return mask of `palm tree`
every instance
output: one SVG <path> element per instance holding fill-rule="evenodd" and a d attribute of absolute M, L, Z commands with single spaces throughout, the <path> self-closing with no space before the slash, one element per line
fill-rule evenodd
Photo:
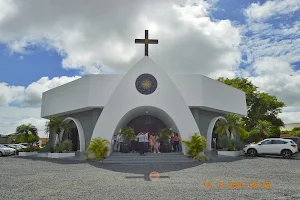
<path fill-rule="evenodd" d="M 272 123 L 271 123 L 267 121 L 265 121 L 259 120 L 256 129 L 255 129 L 251 131 L 250 132 L 251 136 L 253 133 L 253 135 L 258 134 L 260 138 L 260 139 L 264 139 L 270 136 L 271 134 Z"/>
<path fill-rule="evenodd" d="M 227 134 L 227 137 L 230 138 L 234 135 L 235 141 L 240 142 L 240 136 L 243 135 L 243 137 L 246 133 L 246 131 L 244 128 L 244 124 L 245 124 L 240 116 L 230 113 L 225 116 L 225 120 L 221 120 L 217 122 L 217 127 L 215 131 L 215 133 L 222 134 Z"/>
<path fill-rule="evenodd" d="M 19 126 L 16 129 L 16 134 L 19 136 L 24 137 L 25 142 L 28 143 L 29 141 L 29 134 L 31 134 L 35 137 L 37 137 L 38 133 L 38 131 L 36 127 L 31 124 L 23 124 Z"/>
<path fill-rule="evenodd" d="M 65 120 L 64 122 L 64 118 L 59 116 L 52 116 L 54 117 L 50 117 L 50 121 L 47 122 L 46 125 L 45 131 L 47 134 L 51 132 L 53 132 L 57 134 L 59 147 L 59 152 L 63 152 L 61 151 L 61 147 L 60 134 L 63 130 L 69 133 L 71 133 L 68 123 Z"/>

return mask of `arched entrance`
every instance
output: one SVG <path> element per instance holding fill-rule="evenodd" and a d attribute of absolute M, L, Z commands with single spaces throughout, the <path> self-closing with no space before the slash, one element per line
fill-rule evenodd
<path fill-rule="evenodd" d="M 161 109 L 155 107 L 145 106 L 143 107 L 139 107 L 131 110 L 124 115 L 119 122 L 116 128 L 115 129 L 114 135 L 116 135 L 125 127 L 130 127 L 134 129 L 136 135 L 141 132 L 144 133 L 148 133 L 146 132 L 152 133 L 157 136 L 159 136 L 160 131 L 164 128 L 168 128 L 169 129 L 173 132 L 178 134 L 181 139 L 180 133 L 174 121 L 166 112 Z M 180 140 L 179 145 L 179 150 L 182 151 L 182 145 Z M 116 149 L 113 145 L 113 139 L 111 149 Z M 170 150 L 171 152 L 171 148 L 170 146 Z"/>
<path fill-rule="evenodd" d="M 68 132 L 64 131 L 62 139 L 62 141 L 66 140 L 70 140 L 72 143 L 72 151 L 76 151 L 80 150 L 80 142 L 79 137 L 78 130 L 75 123 L 73 122 L 75 121 L 71 121 L 68 123 L 70 130 L 70 132 Z"/>
<path fill-rule="evenodd" d="M 67 117 L 64 121 L 65 121 L 69 124 L 71 133 L 72 134 L 68 133 L 68 134 L 64 131 L 66 130 L 62 130 L 60 136 L 61 141 L 68 139 L 72 141 L 72 149 L 73 151 L 77 151 L 84 152 L 85 150 L 85 138 L 84 134 L 83 129 L 79 120 L 75 118 L 71 117 Z"/>
<path fill-rule="evenodd" d="M 218 139 L 217 141 L 218 135 L 214 133 L 216 126 L 218 120 L 226 120 L 223 116 L 219 116 L 214 118 L 213 118 L 210 123 L 207 131 L 206 146 L 207 150 L 211 151 L 213 149 L 217 147 L 217 145 Z M 215 143 L 216 141 L 216 145 Z"/>

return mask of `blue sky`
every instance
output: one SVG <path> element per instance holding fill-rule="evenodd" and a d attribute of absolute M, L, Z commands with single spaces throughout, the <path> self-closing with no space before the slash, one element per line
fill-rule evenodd
<path fill-rule="evenodd" d="M 111 1 L 90 1 L 88 5 L 81 1 L 75 0 L 70 3 L 66 2 L 44 0 L 38 1 L 14 1 L 2 0 L 0 6 L 0 129 L 8 132 L 14 129 L 17 124 L 28 122 L 35 123 L 43 127 L 45 120 L 40 118 L 40 109 L 42 92 L 74 80 L 85 74 L 112 73 L 123 73 L 130 69 L 143 55 L 143 45 L 134 45 L 134 38 L 141 38 L 144 34 L 144 29 L 149 29 L 149 37 L 159 39 L 159 45 L 152 45 L 149 51 L 151 58 L 169 72 L 184 73 L 199 73 L 214 78 L 221 76 L 232 78 L 237 76 L 248 78 L 263 91 L 268 92 L 287 104 L 281 116 L 285 122 L 299 122 L 300 116 L 300 2 L 296 0 L 266 0 L 262 1 L 244 0 L 188 0 L 179 6 L 176 1 L 157 1 L 153 2 L 143 1 L 122 2 L 117 5 Z M 113 8 L 115 13 L 110 12 Z"/>

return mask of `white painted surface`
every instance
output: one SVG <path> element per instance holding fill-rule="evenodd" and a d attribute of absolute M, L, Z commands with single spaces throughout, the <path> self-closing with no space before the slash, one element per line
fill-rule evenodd
<path fill-rule="evenodd" d="M 38 154 L 38 152 L 19 152 L 19 156 L 33 156 Z"/>
<path fill-rule="evenodd" d="M 235 157 L 243 155 L 242 154 L 242 152 L 240 151 L 218 151 L 218 155 L 229 156 Z"/>
<path fill-rule="evenodd" d="M 41 117 L 47 117 L 58 114 L 67 114 L 90 109 L 97 107 L 102 108 L 106 106 L 112 94 L 115 90 L 124 76 L 125 75 L 89 75 L 43 93 L 41 113 Z M 246 115 L 246 102 L 245 93 L 241 91 L 214 80 L 201 75 L 194 75 L 180 75 L 168 76 L 168 80 L 160 79 L 159 82 L 163 84 L 167 82 L 171 79 L 183 97 L 186 104 L 190 107 L 197 107 L 217 112 L 221 111 L 226 112 L 230 112 L 242 115 Z M 134 80 L 142 73 L 147 72 L 146 67 L 141 67 L 141 70 L 133 75 L 131 82 L 127 85 L 126 89 L 135 89 Z M 149 57 L 145 57 L 138 62 L 141 64 L 147 60 L 153 62 Z M 164 99 L 155 99 L 155 101 L 164 101 Z M 132 72 L 132 68 L 127 74 Z M 154 75 L 159 78 L 159 74 Z M 126 93 L 128 91 L 122 91 L 122 93 Z M 173 100 L 168 103 L 172 104 Z M 141 101 L 145 99 L 141 97 Z M 159 67 L 161 71 L 163 69 Z M 137 108 L 140 105 L 136 105 Z"/>
<path fill-rule="evenodd" d="M 74 157 L 75 155 L 75 153 L 73 152 L 69 153 L 48 153 L 48 158 L 59 158 Z"/>
<path fill-rule="evenodd" d="M 166 125 L 177 131 L 180 135 L 181 139 L 188 140 L 191 135 L 195 132 L 199 132 L 199 130 L 192 114 L 189 108 L 179 90 L 167 74 L 149 58 L 146 57 L 139 61 L 123 78 L 118 86 L 115 90 L 102 112 L 96 124 L 92 137 L 92 139 L 101 136 L 111 142 L 114 133 L 119 132 L 120 128 L 135 117 L 141 115 L 145 115 L 147 110 L 149 115 L 155 116 L 164 121 Z M 138 92 L 135 86 L 136 77 L 144 73 L 150 73 L 157 79 L 158 85 L 156 91 L 149 95 L 144 95 Z M 182 150 L 185 154 L 185 149 Z"/>

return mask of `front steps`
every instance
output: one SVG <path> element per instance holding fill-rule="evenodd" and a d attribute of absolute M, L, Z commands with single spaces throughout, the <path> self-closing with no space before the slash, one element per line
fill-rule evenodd
<path fill-rule="evenodd" d="M 146 153 L 143 155 L 138 154 L 140 153 L 122 153 L 114 152 L 104 160 L 103 163 L 112 164 L 149 164 L 170 163 L 191 163 L 196 161 L 187 157 L 181 152 L 160 153 Z"/>

